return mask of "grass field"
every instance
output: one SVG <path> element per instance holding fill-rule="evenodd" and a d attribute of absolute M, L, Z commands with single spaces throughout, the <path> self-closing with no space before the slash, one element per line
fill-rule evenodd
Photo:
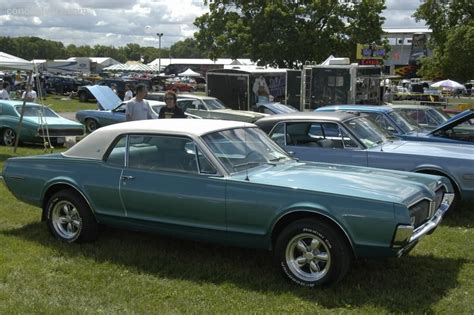
<path fill-rule="evenodd" d="M 421 242 L 410 255 L 400 259 L 364 260 L 356 261 L 347 278 L 335 287 L 318 289 L 301 288 L 287 282 L 273 265 L 270 254 L 263 251 L 241 249 L 167 238 L 155 235 L 105 228 L 96 242 L 88 244 L 66 244 L 53 239 L 48 232 L 45 223 L 40 221 L 40 210 L 17 201 L 0 183 L 0 314 L 53 313 L 89 314 L 96 313 L 115 314 L 119 313 L 150 314 L 191 313 L 205 314 L 222 313 L 329 313 L 336 314 L 355 313 L 359 314 L 424 313 L 474 314 L 474 204 L 464 205 L 457 213 L 450 213 L 437 230 Z M 19 148 L 17 155 L 44 154 L 43 149 L 39 148 Z M 0 168 L 6 159 L 14 155 L 11 148 L 0 147 Z"/>

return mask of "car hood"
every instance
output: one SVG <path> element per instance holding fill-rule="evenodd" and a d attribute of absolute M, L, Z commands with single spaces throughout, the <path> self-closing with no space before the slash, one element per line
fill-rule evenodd
<path fill-rule="evenodd" d="M 300 189 L 309 190 L 331 194 L 337 194 L 369 199 L 373 199 L 385 202 L 401 203 L 407 205 L 427 195 L 426 186 L 433 190 L 440 185 L 441 178 L 420 174 L 354 166 L 308 162 L 289 162 L 281 165 L 271 166 L 262 171 L 256 171 L 249 174 L 250 182 Z"/>
<path fill-rule="evenodd" d="M 122 101 L 113 91 L 110 87 L 101 85 L 94 85 L 92 86 L 85 86 L 91 93 L 96 99 L 101 109 L 111 110 L 119 106 Z"/>
<path fill-rule="evenodd" d="M 470 119 L 474 118 L 474 110 L 467 110 L 451 118 L 427 134 L 431 135 L 443 130 L 449 129 L 461 123 Z"/>
<path fill-rule="evenodd" d="M 65 118 L 59 117 L 43 117 L 41 120 L 37 117 L 24 117 L 23 120 L 32 124 L 36 124 L 41 125 L 41 124 L 46 125 L 49 127 L 57 127 L 78 128 L 83 128 L 83 125 L 79 123 Z"/>
<path fill-rule="evenodd" d="M 442 157 L 458 158 L 463 159 L 474 160 L 474 146 L 466 144 L 454 144 L 438 142 L 428 142 L 406 141 L 394 141 L 385 143 L 381 146 L 369 149 L 371 151 L 379 151 L 404 154 L 412 154 L 421 156 Z"/>
<path fill-rule="evenodd" d="M 270 103 L 256 103 L 257 107 L 265 107 L 277 114 L 288 113 L 297 112 L 297 110 L 296 109 L 280 103 L 274 102 L 273 103 L 269 102 Z"/>

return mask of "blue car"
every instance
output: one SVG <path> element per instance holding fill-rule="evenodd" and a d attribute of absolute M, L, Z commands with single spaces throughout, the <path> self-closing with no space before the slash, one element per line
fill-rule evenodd
<path fill-rule="evenodd" d="M 290 114 L 275 115 L 263 118 L 256 122 L 258 126 L 270 135 L 272 139 L 288 152 L 292 152 L 294 156 L 302 160 L 355 165 L 441 175 L 448 177 L 455 188 L 456 200 L 474 200 L 474 146 L 444 143 L 407 141 L 387 138 L 384 132 L 366 117 L 345 112 L 303 112 Z"/>
<path fill-rule="evenodd" d="M 416 122 L 406 115 L 389 106 L 363 105 L 338 105 L 334 106 L 327 106 L 316 109 L 318 112 L 341 111 L 348 111 L 356 113 L 362 113 L 368 116 L 382 129 L 393 135 L 401 138 L 405 140 L 416 141 L 443 142 L 447 143 L 468 144 L 474 144 L 474 110 L 468 110 L 453 117 L 433 130 L 429 131 L 421 128 Z"/>
<path fill-rule="evenodd" d="M 76 113 L 76 119 L 85 125 L 87 132 L 91 132 L 101 127 L 117 123 L 126 122 L 125 114 L 126 102 L 124 102 L 107 86 L 100 86 L 96 85 L 94 86 L 85 86 L 94 96 L 97 99 L 99 110 L 81 110 Z M 164 102 L 148 100 L 149 103 L 156 115 L 158 115 L 160 108 L 166 104 Z"/>

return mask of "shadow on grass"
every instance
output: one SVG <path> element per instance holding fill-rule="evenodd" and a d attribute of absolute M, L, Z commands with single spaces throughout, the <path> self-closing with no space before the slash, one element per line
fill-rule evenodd
<path fill-rule="evenodd" d="M 85 257 L 100 263 L 108 262 L 122 266 L 132 272 L 143 273 L 170 279 L 181 279 L 198 283 L 210 283 L 215 284 L 230 283 L 244 289 L 275 294 L 290 294 L 310 302 L 314 302 L 326 308 L 382 307 L 389 312 L 425 313 L 431 311 L 431 306 L 447 295 L 449 291 L 458 286 L 457 276 L 466 260 L 423 256 L 408 256 L 400 259 L 364 260 L 356 261 L 348 276 L 337 285 L 329 288 L 309 289 L 299 287 L 286 281 L 272 262 L 271 254 L 264 251 L 228 247 L 169 238 L 156 235 L 106 228 L 95 243 L 83 244 L 69 244 L 56 240 L 48 233 L 44 223 L 33 223 L 20 228 L 1 232 L 1 234 L 25 239 L 53 249 L 60 255 L 70 257 Z"/>
<path fill-rule="evenodd" d="M 3 162 L 7 160 L 8 158 L 18 156 L 14 154 L 13 153 L 13 148 L 11 148 L 12 152 L 12 154 L 0 154 L 0 162 Z"/>

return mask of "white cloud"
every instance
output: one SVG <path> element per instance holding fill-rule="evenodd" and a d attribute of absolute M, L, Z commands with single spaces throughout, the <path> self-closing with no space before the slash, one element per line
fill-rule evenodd
<path fill-rule="evenodd" d="M 0 34 L 4 36 L 37 36 L 47 39 L 60 41 L 67 45 L 72 43 L 78 45 L 105 45 L 122 46 L 131 42 L 146 46 L 158 46 L 158 40 L 155 36 L 156 32 L 165 33 L 161 40 L 162 47 L 168 47 L 178 41 L 192 36 L 197 30 L 193 24 L 195 18 L 208 11 L 202 0 L 71 0 L 67 2 L 60 0 L 17 0 L 13 1 L 0 1 Z M 386 20 L 385 27 L 409 27 L 424 26 L 424 23 L 416 23 L 411 16 L 419 5 L 419 0 L 387 0 L 387 9 L 384 13 Z"/>

